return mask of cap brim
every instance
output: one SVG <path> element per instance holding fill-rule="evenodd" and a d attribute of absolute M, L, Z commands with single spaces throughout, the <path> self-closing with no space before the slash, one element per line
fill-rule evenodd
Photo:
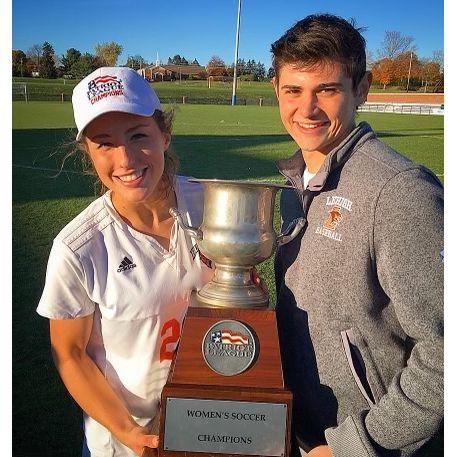
<path fill-rule="evenodd" d="M 138 112 L 138 110 L 134 111 L 126 106 L 127 107 L 121 107 L 114 109 L 104 110 L 100 110 L 100 112 L 95 114 L 78 132 L 76 136 L 76 141 L 81 141 L 83 135 L 85 130 L 89 124 L 102 115 L 107 113 L 118 112 L 126 113 L 145 117 L 149 117 L 153 115 L 156 110 L 161 110 L 158 108 L 154 108 L 151 113 L 150 110 L 142 112 Z"/>

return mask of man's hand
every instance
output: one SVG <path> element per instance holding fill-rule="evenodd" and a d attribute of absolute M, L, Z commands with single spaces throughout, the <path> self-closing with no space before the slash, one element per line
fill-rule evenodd
<path fill-rule="evenodd" d="M 307 453 L 307 457 L 333 457 L 333 455 L 329 446 L 327 445 L 319 445 Z"/>

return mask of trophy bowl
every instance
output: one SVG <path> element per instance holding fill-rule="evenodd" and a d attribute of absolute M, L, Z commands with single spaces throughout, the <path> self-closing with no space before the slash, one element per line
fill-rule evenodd
<path fill-rule="evenodd" d="M 187 226 L 176 208 L 170 209 L 170 213 L 184 230 L 197 239 L 198 248 L 203 255 L 215 263 L 215 271 L 213 279 L 197 292 L 197 299 L 201 307 L 262 308 L 268 307 L 268 294 L 252 280 L 252 270 L 254 266 L 269 258 L 277 247 L 290 241 L 297 235 L 306 223 L 304 218 L 296 220 L 293 229 L 290 225 L 285 233 L 276 234 L 273 227 L 274 205 L 277 191 L 291 186 L 265 182 L 209 179 L 189 179 L 189 182 L 198 182 L 203 186 L 204 198 L 203 221 L 199 228 Z"/>

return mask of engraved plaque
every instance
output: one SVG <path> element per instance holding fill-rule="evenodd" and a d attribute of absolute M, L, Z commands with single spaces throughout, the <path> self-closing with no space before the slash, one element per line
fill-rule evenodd
<path fill-rule="evenodd" d="M 277 403 L 179 398 L 167 397 L 165 423 L 164 450 L 171 451 L 182 451 L 248 455 L 285 456 L 285 447 L 287 404 Z"/>

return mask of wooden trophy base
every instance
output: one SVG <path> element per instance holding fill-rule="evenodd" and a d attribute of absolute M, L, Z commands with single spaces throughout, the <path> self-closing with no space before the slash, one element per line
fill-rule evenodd
<path fill-rule="evenodd" d="M 179 346 L 162 393 L 159 453 L 160 457 L 201 457 L 207 455 L 235 457 L 242 455 L 256 456 L 287 457 L 290 449 L 290 429 L 292 406 L 292 394 L 284 388 L 277 332 L 275 311 L 268 310 L 198 308 L 190 307 L 184 322 Z M 227 334 L 239 343 L 224 344 L 228 339 L 219 340 L 221 333 L 218 329 L 222 328 L 222 339 L 227 333 L 223 330 L 236 320 L 248 329 L 249 345 L 242 331 Z M 251 365 L 237 374 L 230 373 L 232 365 L 246 360 Z M 224 363 L 219 366 L 220 360 L 228 360 L 228 369 Z"/>

